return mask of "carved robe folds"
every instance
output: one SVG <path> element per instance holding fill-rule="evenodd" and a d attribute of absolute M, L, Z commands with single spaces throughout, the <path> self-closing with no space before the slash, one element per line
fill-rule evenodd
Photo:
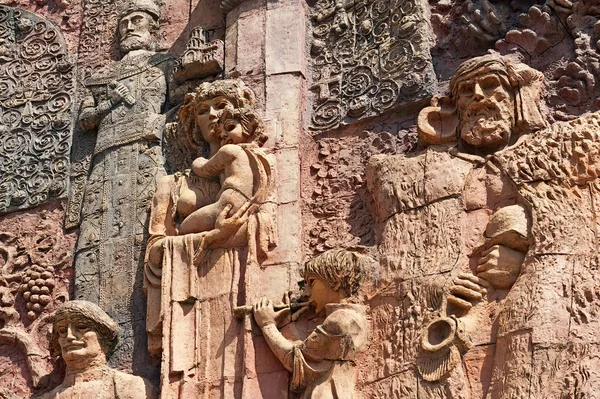
<path fill-rule="evenodd" d="M 167 75 L 173 60 L 169 55 L 146 52 L 134 57 L 127 56 L 121 61 L 107 66 L 85 82 L 91 94 L 84 101 L 80 119 L 82 126 L 87 129 L 97 128 L 97 140 L 85 193 L 80 231 L 75 263 L 77 274 L 77 298 L 97 303 L 117 320 L 127 335 L 131 335 L 133 319 L 143 324 L 143 319 L 132 315 L 132 308 L 143 308 L 144 297 L 141 291 L 141 269 L 145 245 L 148 211 L 157 180 L 164 174 L 160 143 L 165 122 L 163 110 L 167 103 Z M 123 84 L 130 90 L 131 98 L 116 105 L 102 113 L 97 110 L 109 101 L 114 81 Z M 130 351 L 125 347 L 122 356 L 131 357 Z M 134 290 L 136 283 L 139 288 Z"/>
<path fill-rule="evenodd" d="M 354 395 L 355 375 L 353 362 L 356 355 L 366 343 L 368 327 L 363 305 L 349 304 L 329 304 L 325 306 L 326 318 L 303 342 L 295 346 L 293 352 L 288 354 L 288 358 L 285 362 L 293 363 L 292 389 L 302 391 L 301 399 L 317 398 L 322 399 L 351 399 Z"/>
<path fill-rule="evenodd" d="M 167 198 L 155 194 L 150 221 L 150 234 L 145 271 L 145 288 L 148 299 L 147 327 L 150 352 L 155 355 L 162 354 L 161 396 L 171 398 L 187 398 L 210 394 L 226 397 L 240 397 L 243 388 L 244 370 L 245 326 L 233 317 L 233 308 L 245 302 L 245 283 L 248 270 L 255 266 L 256 251 L 260 251 L 262 244 L 268 246 L 273 243 L 274 237 L 270 205 L 263 204 L 257 214 L 253 215 L 235 236 L 240 238 L 229 243 L 228 248 L 200 249 L 204 233 L 176 236 L 172 217 L 176 212 L 176 203 L 183 190 L 193 187 L 202 203 L 214 203 L 222 190 L 217 182 L 200 178 L 187 171 L 162 180 L 158 191 L 171 193 Z M 153 262 L 150 253 L 154 249 L 159 248 L 163 259 Z M 271 187 L 259 185 L 263 190 Z"/>

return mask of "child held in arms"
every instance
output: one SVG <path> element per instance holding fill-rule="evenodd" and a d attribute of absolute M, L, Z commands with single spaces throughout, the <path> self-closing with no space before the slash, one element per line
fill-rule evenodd
<path fill-rule="evenodd" d="M 330 250 L 307 262 L 303 272 L 305 283 L 304 293 L 317 313 L 325 312 L 324 322 L 313 330 L 305 340 L 300 343 L 294 343 L 286 339 L 275 325 L 280 313 L 288 310 L 275 311 L 272 301 L 264 297 L 254 305 L 254 319 L 261 329 L 270 348 L 287 369 L 293 373 L 291 385 L 292 391 L 301 392 L 301 398 L 353 398 L 355 382 L 354 359 L 362 349 L 367 339 L 367 322 L 363 305 L 356 304 L 361 281 L 364 275 L 368 263 L 371 259 L 358 253 L 345 250 Z"/>
<path fill-rule="evenodd" d="M 227 205 L 231 205 L 231 212 L 236 212 L 245 204 L 250 201 L 259 205 L 264 201 L 272 183 L 271 169 L 266 156 L 258 147 L 262 146 L 268 138 L 264 133 L 259 118 L 252 110 L 227 107 L 221 113 L 216 131 L 221 139 L 221 146 L 215 155 L 208 159 L 201 157 L 195 159 L 192 164 L 192 172 L 197 176 L 207 178 L 219 177 L 221 185 L 217 201 L 212 204 L 204 206 L 194 211 L 183 220 L 178 227 L 178 235 L 210 231 L 214 229 L 217 217 Z"/>

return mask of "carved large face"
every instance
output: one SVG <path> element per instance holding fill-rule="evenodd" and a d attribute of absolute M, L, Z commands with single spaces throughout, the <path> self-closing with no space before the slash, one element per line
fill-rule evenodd
<path fill-rule="evenodd" d="M 84 364 L 98 358 L 105 359 L 105 353 L 102 347 L 99 334 L 94 330 L 91 322 L 83 318 L 71 318 L 61 320 L 55 324 L 58 334 L 58 342 L 60 346 L 63 359 L 68 363 L 73 362 L 79 362 Z"/>
<path fill-rule="evenodd" d="M 515 123 L 514 102 L 514 94 L 512 89 L 506 89 L 508 85 L 504 78 L 495 73 L 489 73 L 458 83 L 457 109 L 460 120 L 458 128 L 461 140 L 476 148 L 493 149 L 501 148 L 509 143 L 512 131 Z"/>
<path fill-rule="evenodd" d="M 317 314 L 321 312 L 328 303 L 338 303 L 341 299 L 339 291 L 333 288 L 320 276 L 314 274 L 310 274 L 305 277 L 305 287 L 303 295 L 309 298 L 309 301 L 314 308 Z"/>
<path fill-rule="evenodd" d="M 233 105 L 225 96 L 219 96 L 214 98 L 202 101 L 196 108 L 196 123 L 202 134 L 202 138 L 208 143 L 220 143 L 220 136 L 217 131 L 217 127 L 222 111 L 227 107 L 233 107 Z"/>
<path fill-rule="evenodd" d="M 145 49 L 150 49 L 152 43 L 154 39 L 152 31 L 156 23 L 151 15 L 145 12 L 139 11 L 127 15 L 120 20 L 118 26 L 120 41 L 120 48 L 123 53 L 127 53 L 134 50 Z"/>

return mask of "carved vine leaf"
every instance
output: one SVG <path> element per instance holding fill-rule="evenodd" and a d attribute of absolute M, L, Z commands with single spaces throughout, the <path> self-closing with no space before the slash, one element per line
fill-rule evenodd
<path fill-rule="evenodd" d="M 489 0 L 468 0 L 457 2 L 433 2 L 432 7 L 432 24 L 438 40 L 437 46 L 441 52 L 453 54 L 451 56 L 460 58 L 484 54 L 498 40 L 503 38 L 507 32 L 517 25 L 517 17 L 519 13 L 527 10 L 536 1 L 514 1 L 510 2 Z"/>
<path fill-rule="evenodd" d="M 363 131 L 359 137 L 335 138 L 322 139 L 318 141 L 319 150 L 318 161 L 310 165 L 310 172 L 316 182 L 309 204 L 312 214 L 317 219 L 308 233 L 308 240 L 311 251 L 320 253 L 332 248 L 358 245 L 366 245 L 374 240 L 373 234 L 373 221 L 366 206 L 368 202 L 364 177 L 366 161 L 374 154 L 393 154 L 406 152 L 414 146 L 416 137 L 407 131 L 396 129 L 397 134 L 386 133 L 394 129 L 389 127 Z"/>
<path fill-rule="evenodd" d="M 71 112 L 73 89 L 72 63 L 68 55 L 65 43 L 58 28 L 39 17 L 21 10 L 0 6 L 0 213 L 39 205 L 50 199 L 63 197 L 66 193 L 69 164 L 69 155 L 72 129 Z"/>
<path fill-rule="evenodd" d="M 562 0 L 547 0 L 544 5 L 535 5 L 519 17 L 519 27 L 508 31 L 503 39 L 498 41 L 495 47 L 501 54 L 520 53 L 525 61 L 537 69 L 544 71 L 548 81 L 548 89 L 545 93 L 546 100 L 552 110 L 552 117 L 557 120 L 569 121 L 586 112 L 594 111 L 600 108 L 600 89 L 595 78 L 600 72 L 600 8 L 595 2 Z"/>

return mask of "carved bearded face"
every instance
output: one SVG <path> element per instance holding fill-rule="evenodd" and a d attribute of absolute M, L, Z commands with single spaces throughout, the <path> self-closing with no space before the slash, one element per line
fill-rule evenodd
<path fill-rule="evenodd" d="M 99 358 L 105 360 L 105 353 L 102 346 L 99 334 L 94 330 L 91 322 L 83 318 L 75 317 L 61 320 L 55 324 L 58 335 L 58 342 L 60 346 L 62 358 L 69 364 L 75 362 L 84 365 L 93 361 Z"/>
<path fill-rule="evenodd" d="M 508 144 L 510 140 L 512 131 L 515 124 L 514 95 L 512 89 L 507 89 L 508 85 L 504 78 L 495 73 L 488 73 L 459 83 L 458 89 L 457 110 L 460 117 L 459 130 L 460 138 L 466 143 L 476 148 L 491 149 L 498 149 Z"/>
<path fill-rule="evenodd" d="M 127 53 L 134 50 L 144 49 L 149 50 L 154 39 L 153 32 L 156 26 L 156 22 L 150 14 L 141 11 L 137 11 L 127 15 L 120 20 L 118 28 L 120 39 L 120 48 L 123 53 Z"/>

